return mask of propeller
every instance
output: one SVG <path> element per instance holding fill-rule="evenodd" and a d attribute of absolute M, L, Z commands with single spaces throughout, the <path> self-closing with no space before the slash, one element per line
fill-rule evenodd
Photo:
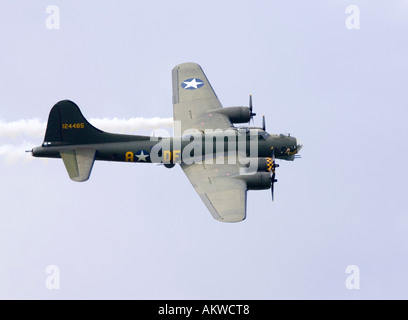
<path fill-rule="evenodd" d="M 263 131 L 266 131 L 265 116 L 266 115 L 263 115 L 262 122 L 262 127 Z"/>
<path fill-rule="evenodd" d="M 275 163 L 275 157 L 274 150 L 272 147 L 272 156 L 271 154 L 272 162 L 272 167 L 270 172 L 271 174 L 271 191 L 272 201 L 274 201 L 274 183 L 278 181 L 276 178 L 276 173 L 275 168 L 280 167 L 278 166 L 280 165 Z"/>
<path fill-rule="evenodd" d="M 256 116 L 256 113 L 253 112 L 252 97 L 252 96 L 250 93 L 249 100 L 249 107 L 250 115 L 250 119 L 249 123 L 252 119 L 253 122 L 253 117 Z"/>

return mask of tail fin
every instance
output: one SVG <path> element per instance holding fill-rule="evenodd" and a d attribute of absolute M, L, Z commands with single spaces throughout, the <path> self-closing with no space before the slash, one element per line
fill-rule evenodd
<path fill-rule="evenodd" d="M 88 180 L 90 176 L 95 159 L 96 151 L 94 148 L 83 147 L 78 145 L 86 144 L 97 143 L 102 141 L 111 135 L 100 130 L 92 126 L 85 118 L 76 104 L 68 100 L 63 100 L 54 105 L 50 112 L 44 141 L 43 146 L 63 146 L 59 152 L 70 178 L 75 181 L 82 182 Z"/>
<path fill-rule="evenodd" d="M 49 144 L 56 145 L 79 144 L 96 143 L 102 141 L 105 135 L 109 135 L 91 125 L 82 114 L 78 106 L 73 102 L 69 100 L 63 100 L 54 105 L 50 112 L 44 141 L 44 146 Z"/>
<path fill-rule="evenodd" d="M 90 176 L 97 153 L 96 146 L 99 143 L 104 143 L 125 142 L 139 140 L 149 140 L 149 137 L 137 136 L 109 133 L 100 130 L 91 125 L 82 114 L 79 108 L 74 102 L 67 100 L 63 100 L 54 105 L 50 112 L 45 136 L 43 146 L 38 148 L 33 148 L 33 156 L 40 156 L 40 152 L 49 149 L 49 147 L 57 147 L 59 155 L 63 160 L 65 166 L 71 179 L 80 182 L 88 180 Z"/>

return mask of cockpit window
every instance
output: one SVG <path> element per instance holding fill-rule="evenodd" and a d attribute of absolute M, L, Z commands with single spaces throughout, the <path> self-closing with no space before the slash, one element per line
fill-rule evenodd
<path fill-rule="evenodd" d="M 247 135 L 247 138 L 248 140 L 250 135 L 253 138 L 260 140 L 266 140 L 270 135 L 266 132 L 259 128 L 251 127 L 240 127 L 239 126 L 238 131 L 243 132 Z"/>
<path fill-rule="evenodd" d="M 260 140 L 265 140 L 270 136 L 267 132 L 263 131 L 258 131 L 258 135 Z"/>

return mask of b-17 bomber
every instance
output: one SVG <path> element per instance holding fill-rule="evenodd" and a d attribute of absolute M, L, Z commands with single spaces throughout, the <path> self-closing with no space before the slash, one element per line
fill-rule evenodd
<path fill-rule="evenodd" d="M 262 119 L 262 127 L 234 126 L 236 124 L 250 124 L 254 116 L 251 95 L 248 106 L 223 107 L 201 67 L 194 63 L 183 63 L 172 69 L 174 132 L 173 137 L 161 137 L 108 133 L 95 128 L 85 118 L 76 104 L 69 100 L 63 100 L 54 105 L 50 112 L 44 140 L 41 146 L 35 147 L 31 150 L 33 157 L 62 158 L 70 179 L 79 182 L 83 182 L 89 179 L 95 160 L 140 163 L 152 163 L 161 164 L 170 169 L 179 164 L 198 194 L 214 218 L 224 222 L 239 222 L 246 218 L 247 190 L 258 190 L 271 189 L 272 201 L 274 197 L 274 185 L 277 181 L 276 177 L 277 159 L 291 161 L 298 157 L 298 153 L 302 147 L 300 140 L 289 135 L 267 133 L 265 126 L 265 115 Z"/>

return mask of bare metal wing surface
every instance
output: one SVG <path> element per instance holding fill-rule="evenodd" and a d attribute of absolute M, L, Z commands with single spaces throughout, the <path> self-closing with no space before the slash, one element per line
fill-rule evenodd
<path fill-rule="evenodd" d="M 205 130 L 206 129 L 225 129 L 232 126 L 229 117 L 220 113 L 222 105 L 202 69 L 198 64 L 192 63 L 183 63 L 173 68 L 172 75 L 173 97 L 173 109 L 174 121 L 180 121 L 181 125 L 181 134 L 189 129 Z"/>
<path fill-rule="evenodd" d="M 204 161 L 190 165 L 182 164 L 181 167 L 194 187 L 196 191 L 214 218 L 217 220 L 225 222 L 237 222 L 246 219 L 246 204 L 247 186 L 245 181 L 240 178 L 240 167 L 239 163 L 233 164 L 228 164 L 228 158 L 225 156 L 223 164 L 217 164 L 214 158 L 214 163 L 208 164 Z"/>
<path fill-rule="evenodd" d="M 208 79 L 199 65 L 194 63 L 185 63 L 175 67 L 172 72 L 174 121 L 179 121 L 182 133 L 190 129 L 200 130 L 209 129 L 227 129 L 232 127 L 229 117 L 222 113 L 222 106 Z M 204 160 L 200 163 L 184 164 L 180 165 L 196 191 L 212 215 L 217 220 L 227 222 L 236 222 L 244 220 L 246 216 L 247 185 L 245 181 L 239 179 L 240 166 L 238 160 L 233 164 L 228 164 L 228 159 L 224 158 L 223 164 L 217 164 L 215 158 L 212 164 L 206 164 Z"/>

